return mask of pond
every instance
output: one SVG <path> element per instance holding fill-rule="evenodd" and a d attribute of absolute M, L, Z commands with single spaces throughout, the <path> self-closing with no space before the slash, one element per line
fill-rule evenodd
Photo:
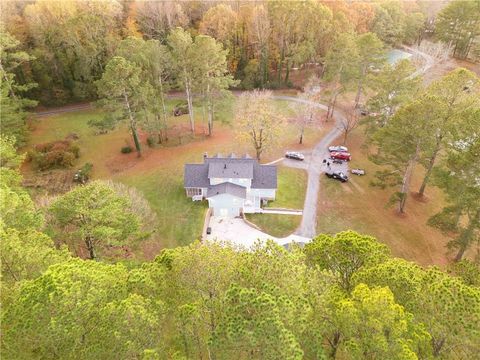
<path fill-rule="evenodd" d="M 393 49 L 387 53 L 387 60 L 389 64 L 393 65 L 400 61 L 401 60 L 406 59 L 410 59 L 412 55 L 412 54 L 409 53 L 401 50 L 395 49 Z"/>

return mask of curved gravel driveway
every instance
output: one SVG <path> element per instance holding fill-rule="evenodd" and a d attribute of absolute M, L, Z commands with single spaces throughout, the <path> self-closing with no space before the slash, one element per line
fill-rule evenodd
<path fill-rule="evenodd" d="M 304 205 L 302 221 L 295 233 L 300 236 L 308 238 L 313 238 L 316 234 L 316 222 L 318 198 L 320 185 L 320 176 L 322 173 L 322 161 L 329 156 L 328 147 L 341 133 L 340 126 L 335 126 L 330 132 L 325 135 L 319 143 L 317 143 L 312 152 L 310 162 L 307 169 L 308 177 L 307 188 Z M 274 96 L 274 99 L 291 101 L 301 103 L 309 104 L 323 110 L 327 111 L 328 107 L 326 105 L 290 96 Z M 335 110 L 334 115 L 337 124 L 345 120 L 344 116 L 339 112 Z"/>
<path fill-rule="evenodd" d="M 320 176 L 322 173 L 322 162 L 324 158 L 328 157 L 328 147 L 341 133 L 339 124 L 345 120 L 344 115 L 338 111 L 334 111 L 334 117 L 336 120 L 336 126 L 314 147 L 309 165 L 307 169 L 308 175 L 307 189 L 306 193 L 302 220 L 300 226 L 294 234 L 307 238 L 313 238 L 317 233 L 316 226 L 317 208 L 320 186 Z M 407 51 L 421 56 L 424 60 L 423 66 L 416 71 L 412 76 L 417 76 L 428 71 L 435 63 L 434 58 L 425 53 L 410 47 L 404 47 Z M 274 99 L 291 101 L 299 103 L 309 104 L 323 110 L 327 111 L 328 107 L 326 105 L 290 96 L 273 96 Z"/>

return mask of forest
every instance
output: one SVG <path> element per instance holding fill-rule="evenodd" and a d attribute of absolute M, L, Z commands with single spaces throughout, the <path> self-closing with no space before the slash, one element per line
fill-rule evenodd
<path fill-rule="evenodd" d="M 426 1 L 375 0 L 369 1 L 330 0 L 266 1 L 14 0 L 1 2 L 0 185 L 1 325 L 0 356 L 7 359 L 480 359 L 480 0 Z M 367 179 L 355 180 L 353 190 L 371 201 L 362 208 L 345 206 L 344 217 L 363 215 L 362 223 L 334 223 L 321 207 L 315 217 L 317 234 L 310 242 L 283 247 L 271 240 L 248 249 L 225 241 L 201 241 L 199 235 L 205 207 L 183 199 L 182 166 L 209 148 L 251 152 L 258 161 L 273 161 L 289 147 L 306 151 L 336 128 L 338 141 L 358 150 L 359 164 L 369 169 Z M 303 207 L 307 177 L 282 167 L 279 171 L 279 205 Z M 282 234 L 298 228 L 298 219 L 249 218 L 253 224 Z M 331 197 L 318 204 L 344 206 L 347 192 L 339 193 L 322 179 L 319 186 Z M 414 55 L 394 63 L 388 60 L 392 49 L 402 49 Z M 416 243 L 426 233 L 430 260 L 424 260 Z M 48 176 L 57 176 L 53 187 L 39 182 Z"/>

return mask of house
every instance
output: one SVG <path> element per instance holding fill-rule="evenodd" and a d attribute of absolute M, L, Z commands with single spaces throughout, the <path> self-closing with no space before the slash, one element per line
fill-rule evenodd
<path fill-rule="evenodd" d="M 186 164 L 184 171 L 184 186 L 187 194 L 193 201 L 207 199 L 214 216 L 231 217 L 238 216 L 243 213 L 253 213 L 260 212 L 262 203 L 266 201 L 275 199 L 277 184 L 277 167 L 272 165 L 260 165 L 257 160 L 253 159 L 249 156 L 236 157 L 234 153 L 224 158 L 221 154 L 209 158 L 205 153 L 203 164 Z"/>

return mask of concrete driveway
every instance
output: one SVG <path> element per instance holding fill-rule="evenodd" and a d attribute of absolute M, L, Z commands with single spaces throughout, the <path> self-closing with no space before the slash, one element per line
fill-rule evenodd
<path fill-rule="evenodd" d="M 206 241 L 225 241 L 244 248 L 251 248 L 257 241 L 263 243 L 270 239 L 282 246 L 293 242 L 300 243 L 305 243 L 310 241 L 311 239 L 302 237 L 294 234 L 284 238 L 278 238 L 267 234 L 250 226 L 241 218 L 225 218 L 212 216 L 209 225 L 212 230 L 211 234 L 206 236 Z"/>

